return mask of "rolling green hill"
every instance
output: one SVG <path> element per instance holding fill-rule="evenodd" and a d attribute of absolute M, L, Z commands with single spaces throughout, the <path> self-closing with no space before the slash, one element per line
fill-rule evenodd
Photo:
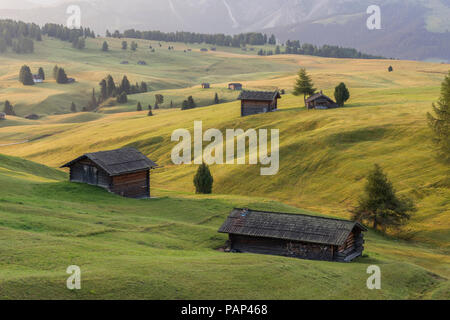
<path fill-rule="evenodd" d="M 0 154 L 9 155 L 0 157 L 0 297 L 7 298 L 239 298 L 269 299 L 346 298 L 381 299 L 448 298 L 450 209 L 449 168 L 435 158 L 431 134 L 426 122 L 426 113 L 439 95 L 439 86 L 449 69 L 448 65 L 409 61 L 331 59 L 289 55 L 262 57 L 228 48 L 206 53 L 198 52 L 202 45 L 192 46 L 193 51 L 184 53 L 184 45 L 174 43 L 175 51 L 168 51 L 166 42 L 153 54 L 148 51 L 148 42 L 141 41 L 137 53 L 122 52 L 119 40 L 110 43 L 113 52 L 103 53 L 99 49 L 103 39 L 89 40 L 87 49 L 79 51 L 62 42 L 47 39 L 38 44 L 34 55 L 8 55 L 0 57 L 4 69 L 0 70 L 0 100 L 10 99 L 20 116 L 35 112 L 43 117 L 35 121 L 12 116 L 0 122 Z M 347 218 L 361 192 L 368 171 L 376 162 L 383 167 L 400 193 L 413 199 L 419 209 L 402 231 L 389 231 L 391 238 L 369 231 L 366 246 L 368 256 L 347 265 L 253 255 L 231 255 L 216 251 L 227 239 L 216 231 L 233 206 L 293 212 L 309 212 Z M 215 195 L 206 197 L 193 194 L 192 178 L 197 167 L 192 165 L 174 166 L 169 157 L 175 144 L 170 138 L 174 129 L 185 128 L 192 130 L 196 120 L 202 120 L 204 129 L 263 128 L 280 129 L 280 171 L 276 176 L 262 177 L 258 166 L 240 165 L 212 165 Z M 54 168 L 82 154 L 126 146 L 136 147 L 163 167 L 152 172 L 152 192 L 159 198 L 146 201 L 122 199 L 92 187 L 65 182 L 66 174 Z M 128 105 L 104 106 L 97 113 L 67 113 L 72 100 L 80 107 L 101 79 L 110 73 L 116 78 L 126 73 L 131 81 L 149 81 L 152 92 L 131 96 Z M 308 111 L 303 107 L 303 98 L 290 95 L 298 67 L 306 67 L 317 87 L 332 97 L 334 88 L 342 80 L 350 88 L 351 97 L 344 109 Z M 238 81 L 252 89 L 286 88 L 277 112 L 241 118 L 236 94 L 225 89 L 228 81 Z M 17 81 L 17 72 L 25 62 L 34 69 L 43 65 L 48 75 L 56 63 L 77 79 L 74 85 L 57 85 L 52 79 L 32 88 L 24 87 Z M 225 103 L 184 111 L 175 108 L 155 110 L 153 117 L 147 117 L 147 111 L 135 112 L 137 101 L 154 104 L 154 93 L 164 93 L 166 108 L 171 99 L 176 103 L 191 94 L 202 105 L 208 105 L 215 92 L 222 96 Z M 72 264 L 82 265 L 86 290 L 74 293 L 65 289 L 65 268 Z M 367 265 L 382 265 L 383 291 L 371 292 L 365 286 Z M 202 90 L 198 85 L 204 81 L 212 82 L 212 89 Z M 137 60 L 147 60 L 147 66 L 137 66 Z M 129 60 L 130 65 L 120 65 L 121 60 Z M 395 72 L 386 72 L 391 63 Z"/>
<path fill-rule="evenodd" d="M 191 194 L 153 190 L 159 198 L 150 200 L 123 199 L 98 188 L 65 182 L 65 175 L 56 170 L 17 158 L 0 156 L 0 184 L 9 186 L 0 195 L 0 299 L 383 299 L 448 298 L 448 256 L 438 250 L 391 239 L 369 232 L 366 242 L 366 255 L 355 263 L 348 264 L 320 262 L 261 255 L 225 253 L 215 250 L 225 244 L 226 236 L 216 232 L 233 206 L 249 206 L 256 208 L 304 213 L 300 210 L 277 202 L 240 196 L 195 196 Z M 373 264 L 379 265 L 383 273 L 382 291 L 371 291 L 366 288 L 367 267 Z M 82 290 L 70 291 L 65 286 L 68 275 L 64 272 L 69 265 L 81 266 Z"/>

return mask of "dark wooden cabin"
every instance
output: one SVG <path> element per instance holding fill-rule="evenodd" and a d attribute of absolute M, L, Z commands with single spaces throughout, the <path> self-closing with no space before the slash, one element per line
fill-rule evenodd
<path fill-rule="evenodd" d="M 306 105 L 308 109 L 324 109 L 337 108 L 338 104 L 330 98 L 322 93 L 322 90 L 321 92 L 313 95 L 309 97 L 306 101 Z"/>
<path fill-rule="evenodd" d="M 241 83 L 229 83 L 228 85 L 228 89 L 238 91 L 242 90 L 243 87 Z"/>
<path fill-rule="evenodd" d="M 202 85 L 201 85 L 203 89 L 209 89 L 210 88 L 210 84 L 208 83 L 202 83 Z"/>
<path fill-rule="evenodd" d="M 358 222 L 305 215 L 258 211 L 247 209 L 234 209 L 218 232 L 229 234 L 229 249 L 234 252 L 241 252 L 276 255 L 305 259 L 344 262 L 349 262 L 362 255 L 364 241 L 363 232 L 368 230 Z"/>
<path fill-rule="evenodd" d="M 150 170 L 156 168 L 157 165 L 137 150 L 132 148 L 123 148 L 118 150 L 104 151 L 85 154 L 62 166 L 62 168 L 66 167 L 70 168 L 70 181 L 90 184 L 104 188 L 110 192 L 126 197 L 133 198 L 150 198 Z"/>
<path fill-rule="evenodd" d="M 278 91 L 269 92 L 261 91 L 242 91 L 237 100 L 241 100 L 241 116 L 246 116 L 256 114 L 271 112 L 277 110 L 278 106 L 278 99 L 282 98 Z"/>
<path fill-rule="evenodd" d="M 2 112 L 0 112 L 0 120 L 5 120 L 6 118 L 6 114 Z"/>

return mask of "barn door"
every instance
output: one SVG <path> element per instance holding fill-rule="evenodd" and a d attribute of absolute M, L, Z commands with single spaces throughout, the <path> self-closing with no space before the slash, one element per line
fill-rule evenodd
<path fill-rule="evenodd" d="M 83 181 L 86 183 L 90 184 L 97 185 L 98 179 L 98 172 L 97 168 L 92 166 L 84 165 L 83 168 Z"/>

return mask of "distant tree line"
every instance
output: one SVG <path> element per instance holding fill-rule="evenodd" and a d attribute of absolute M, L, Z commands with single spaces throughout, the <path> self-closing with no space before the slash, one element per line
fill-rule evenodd
<path fill-rule="evenodd" d="M 70 42 L 73 44 L 81 38 L 95 38 L 95 33 L 89 28 L 85 28 L 81 27 L 78 29 L 72 29 L 62 25 L 51 23 L 46 23 L 42 28 L 42 34 L 65 41 Z"/>
<path fill-rule="evenodd" d="M 169 32 L 169 33 L 158 31 L 141 31 L 133 29 L 129 29 L 122 33 L 117 30 L 113 33 L 106 31 L 106 36 L 116 38 L 129 38 L 150 40 L 157 41 L 173 42 L 192 43 L 204 43 L 213 45 L 224 46 L 239 47 L 245 45 L 255 45 L 276 44 L 276 38 L 272 34 L 269 38 L 266 34 L 253 32 L 251 33 L 243 33 L 235 35 L 215 34 L 207 34 L 188 32 Z"/>
<path fill-rule="evenodd" d="M 258 53 L 260 55 L 287 54 L 292 54 L 307 55 L 323 57 L 338 58 L 370 59 L 385 59 L 385 57 L 372 55 L 363 53 L 353 48 L 347 48 L 336 46 L 329 45 L 317 46 L 308 43 L 300 44 L 300 41 L 293 41 L 287 40 L 284 46 L 285 48 L 283 53 L 278 45 L 276 48 L 275 53 L 271 50 L 265 51 L 261 49 Z"/>
<path fill-rule="evenodd" d="M 42 34 L 41 30 L 39 26 L 33 23 L 29 23 L 19 22 L 11 20 L 0 20 L 0 53 L 6 52 L 8 48 L 12 48 L 13 52 L 21 54 L 26 53 L 34 53 L 34 41 L 32 40 L 41 41 L 42 39 Z"/>

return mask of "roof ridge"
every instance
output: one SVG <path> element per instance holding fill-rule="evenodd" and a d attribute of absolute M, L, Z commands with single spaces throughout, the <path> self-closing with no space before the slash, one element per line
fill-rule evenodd
<path fill-rule="evenodd" d="M 319 216 L 310 215 L 301 213 L 291 213 L 277 212 L 260 210 L 256 210 L 248 208 L 234 208 L 234 210 L 246 210 L 255 212 L 268 213 L 282 215 L 300 216 L 304 216 L 308 217 L 325 219 L 329 220 L 333 220 L 343 222 L 345 222 L 358 223 L 355 221 L 345 219 L 335 218 Z"/>

